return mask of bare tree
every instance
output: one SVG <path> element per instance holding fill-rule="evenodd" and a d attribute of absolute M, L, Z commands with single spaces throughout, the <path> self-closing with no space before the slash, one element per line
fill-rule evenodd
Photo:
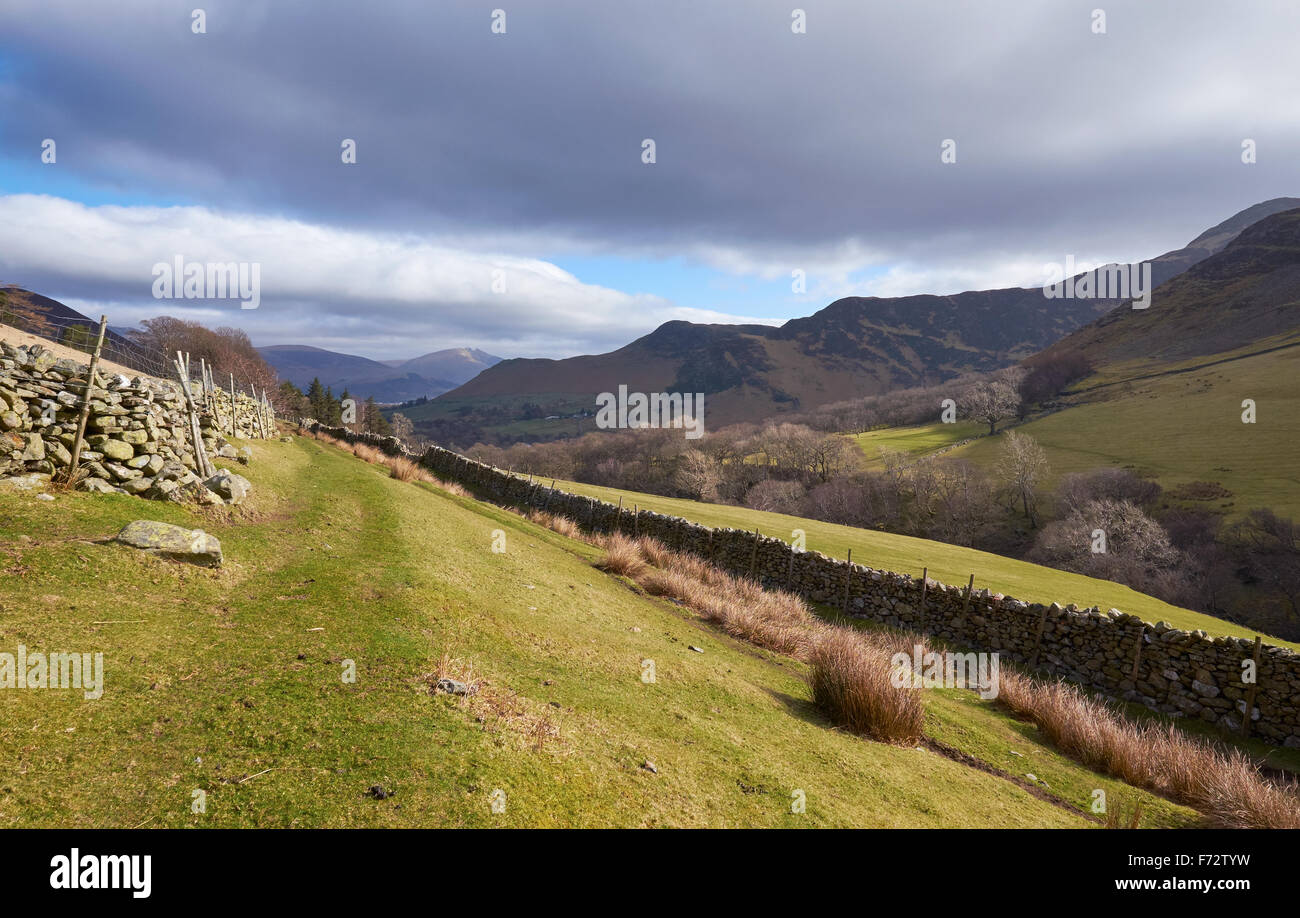
<path fill-rule="evenodd" d="M 693 499 L 708 501 L 714 498 L 721 478 L 717 463 L 713 458 L 697 449 L 687 449 L 678 456 L 673 480 L 678 489 Z"/>
<path fill-rule="evenodd" d="M 1020 398 L 1013 384 L 1003 379 L 992 379 L 973 386 L 964 393 L 960 401 L 960 406 L 969 418 L 989 425 L 989 435 L 996 433 L 996 424 L 1001 420 L 1015 416 L 1020 404 Z"/>
<path fill-rule="evenodd" d="M 409 443 L 412 441 L 414 433 L 414 425 L 409 418 L 402 414 L 395 412 L 392 416 L 390 422 L 394 436 L 405 442 Z"/>
<path fill-rule="evenodd" d="M 1046 453 L 1032 437 L 1009 430 L 1005 434 L 999 458 L 998 469 L 1013 495 L 1021 504 L 1024 516 L 1029 519 L 1031 526 L 1037 526 L 1036 510 L 1037 506 L 1036 487 L 1048 470 Z"/>

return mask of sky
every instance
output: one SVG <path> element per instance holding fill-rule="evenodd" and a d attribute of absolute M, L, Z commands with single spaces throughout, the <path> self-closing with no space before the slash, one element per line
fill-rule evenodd
<path fill-rule="evenodd" d="M 557 357 L 613 350 L 669 320 L 781 323 L 848 295 L 890 296 L 1044 284 L 1049 263 L 1135 261 L 1174 249 L 1250 204 L 1300 192 L 1300 75 L 1291 46 L 1300 30 L 1300 5 L 1291 0 L 1088 0 L 911 0 L 905 2 L 512 0 L 474 2 L 287 0 L 4 0 L 0 5 L 0 282 L 17 283 L 123 327 L 160 313 L 246 329 L 256 344 L 306 344 L 388 360 L 450 347 L 476 347 L 501 356 Z M 158 298 L 155 265 L 257 264 L 261 295 L 256 310 L 229 298 Z M 1243 162 L 1243 142 L 1253 141 L 1255 162 Z"/>

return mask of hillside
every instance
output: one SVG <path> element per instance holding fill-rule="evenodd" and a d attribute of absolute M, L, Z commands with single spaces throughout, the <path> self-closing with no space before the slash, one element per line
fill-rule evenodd
<path fill-rule="evenodd" d="M 1046 351 L 1044 359 L 1064 351 L 1082 351 L 1107 378 L 1122 378 L 1179 361 L 1246 348 L 1266 340 L 1278 345 L 1300 336 L 1300 208 L 1268 216 L 1246 229 L 1218 253 L 1203 260 L 1159 288 L 1150 307 L 1144 310 L 1122 306 L 1062 339 Z"/>
<path fill-rule="evenodd" d="M 1300 393 L 1295 384 L 1300 366 L 1300 212 L 1292 209 L 1257 222 L 1221 251 L 1161 287 L 1149 310 L 1117 309 L 1051 347 L 1037 361 L 1072 349 L 1086 353 L 1096 372 L 1072 386 L 1056 410 L 1019 427 L 1045 447 L 1050 467 L 1049 487 L 1065 474 L 1107 467 L 1126 467 L 1157 480 L 1166 490 L 1166 500 L 1236 518 L 1253 508 L 1267 507 L 1292 518 L 1300 518 L 1300 468 L 1294 458 L 1295 443 L 1300 442 Z M 948 455 L 993 466 L 1000 440 L 981 438 L 952 450 Z M 1222 493 L 1211 499 L 1178 499 L 1179 487 L 1204 481 L 1220 486 Z M 1242 423 L 1243 400 L 1256 403 L 1256 423 Z"/>
<path fill-rule="evenodd" d="M 392 403 L 439 395 L 467 381 L 501 359 L 476 349 L 454 348 L 433 352 L 413 359 L 383 362 L 305 345 L 271 345 L 257 349 L 282 379 L 287 379 L 304 391 L 315 377 L 337 395 L 346 390 L 360 398 L 372 397 L 382 403 Z"/>
<path fill-rule="evenodd" d="M 611 353 L 558 360 L 518 359 L 504 361 L 445 396 L 449 416 L 473 400 L 498 400 L 544 393 L 590 403 L 596 394 L 625 384 L 633 391 L 706 392 L 709 424 L 715 427 L 904 387 L 933 384 L 968 371 L 984 371 L 1011 364 L 1045 348 L 1118 305 L 1117 299 L 1046 299 L 1038 288 L 1009 288 L 938 296 L 926 295 L 895 298 L 846 297 L 807 317 L 792 319 L 781 326 L 705 325 L 674 321 Z M 1186 246 L 1153 259 L 1153 282 L 1167 281 L 1224 248 L 1237 234 L 1263 217 L 1300 205 L 1300 199 L 1279 198 L 1252 206 L 1203 233 Z"/>
<path fill-rule="evenodd" d="M 59 692 L 0 692 L 0 824 L 151 827 L 328 826 L 1088 826 L 1093 789 L 1144 805 L 1144 826 L 1194 825 L 1197 814 L 1079 766 L 1043 743 L 1037 730 L 963 689 L 928 692 L 927 733 L 968 757 L 963 763 L 926 749 L 881 745 L 832 729 L 810 704 L 800 664 L 724 636 L 672 603 L 654 600 L 592 567 L 595 550 L 499 509 L 391 477 L 342 451 L 302 439 L 253 444 L 251 504 L 221 516 L 114 495 L 59 494 L 53 505 L 28 494 L 0 494 L 0 599 L 5 643 L 103 649 L 105 696 L 91 705 Z M 156 559 L 101 540 L 141 515 L 206 529 L 221 538 L 228 564 L 217 572 Z M 429 673 L 484 680 L 473 700 L 429 693 Z M 1010 777 L 1028 771 L 1044 782 L 1033 794 Z M 640 682 L 642 659 L 657 661 L 657 682 Z M 192 789 L 206 790 L 206 813 L 191 811 Z M 807 813 L 790 813 L 795 789 L 806 792 Z M 491 812 L 491 794 L 505 792 L 505 812 Z M 356 683 L 340 678 L 347 660 L 356 663 Z M 490 550 L 496 529 L 506 537 L 505 553 Z"/>
<path fill-rule="evenodd" d="M 864 529 L 742 507 L 701 502 L 565 481 L 556 485 L 571 492 L 683 518 L 709 526 L 753 530 L 788 541 L 798 529 L 805 533 L 806 549 L 844 559 L 852 549 L 854 562 L 919 577 L 926 568 L 929 576 L 947 584 L 964 585 L 973 572 L 975 589 L 987 588 L 1025 601 L 1049 603 L 1055 601 L 1120 609 L 1152 623 L 1163 620 L 1183 630 L 1203 629 L 1212 636 L 1227 635 L 1252 638 L 1258 631 L 1167 603 L 1119 584 L 956 545 L 875 530 Z M 1299 650 L 1300 644 L 1269 637 L 1269 642 Z"/>

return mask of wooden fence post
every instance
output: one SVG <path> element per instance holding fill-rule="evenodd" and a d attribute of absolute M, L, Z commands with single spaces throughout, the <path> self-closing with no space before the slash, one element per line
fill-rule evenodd
<path fill-rule="evenodd" d="M 1028 667 L 1033 668 L 1036 666 L 1047 616 L 1051 607 L 1045 604 L 1038 624 L 1034 647 L 1028 661 Z"/>
<path fill-rule="evenodd" d="M 207 457 L 202 437 L 197 408 L 190 385 L 187 364 L 178 350 L 176 365 L 182 393 L 186 401 L 191 431 L 191 435 L 195 458 L 196 471 L 203 478 L 210 478 L 215 472 Z"/>
<path fill-rule="evenodd" d="M 970 576 L 964 595 L 962 611 L 959 623 L 959 634 L 964 636 L 966 621 L 969 615 L 971 599 L 973 590 L 973 583 L 974 575 L 973 572 Z"/>
<path fill-rule="evenodd" d="M 96 345 L 90 361 L 85 391 L 83 395 L 83 403 L 80 415 L 69 468 L 69 482 L 72 482 L 78 466 L 90 409 L 90 403 L 92 398 L 96 371 L 101 354 L 106 325 L 106 315 L 102 315 Z"/>
<path fill-rule="evenodd" d="M 236 393 L 235 384 L 233 378 L 233 373 L 230 373 L 230 413 L 231 435 L 235 439 L 238 435 L 237 421 L 236 402 L 235 397 Z"/>
<path fill-rule="evenodd" d="M 1249 687 L 1245 701 L 1245 709 L 1242 716 L 1241 734 L 1243 738 L 1249 736 L 1260 674 L 1259 673 L 1259 664 L 1262 640 L 1260 635 L 1256 635 L 1253 653 L 1254 669 L 1254 680 Z"/>
<path fill-rule="evenodd" d="M 842 612 L 847 614 L 848 602 L 851 582 L 852 566 L 852 550 L 850 547 L 846 561 L 846 573 L 843 598 L 842 603 Z"/>
<path fill-rule="evenodd" d="M 1130 678 L 1135 681 L 1138 677 L 1141 654 L 1144 639 L 1145 625 L 1141 624 L 1138 628 L 1133 660 L 1130 674 Z"/>
<path fill-rule="evenodd" d="M 924 614 L 927 595 L 928 581 L 928 567 L 923 567 L 920 602 L 919 605 L 919 616 Z"/>

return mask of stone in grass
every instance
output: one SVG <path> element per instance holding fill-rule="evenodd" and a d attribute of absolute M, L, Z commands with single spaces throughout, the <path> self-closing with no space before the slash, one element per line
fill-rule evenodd
<path fill-rule="evenodd" d="M 0 492 L 37 490 L 46 487 L 50 480 L 50 475 L 38 473 L 29 474 L 0 479 Z"/>
<path fill-rule="evenodd" d="M 138 520 L 127 524 L 117 536 L 117 541 L 132 547 L 147 551 L 167 558 L 205 566 L 220 567 L 223 559 L 219 540 L 199 529 L 190 530 L 170 524 L 146 520 Z"/>
<path fill-rule="evenodd" d="M 439 679 L 436 684 L 435 689 L 437 691 L 455 695 L 463 695 L 470 694 L 470 686 L 466 683 L 449 678 L 444 677 Z"/>
<path fill-rule="evenodd" d="M 227 502 L 233 504 L 237 504 L 243 501 L 251 489 L 251 485 L 248 480 L 237 474 L 225 469 L 222 469 L 204 482 L 204 486 L 209 490 L 214 492 Z"/>

